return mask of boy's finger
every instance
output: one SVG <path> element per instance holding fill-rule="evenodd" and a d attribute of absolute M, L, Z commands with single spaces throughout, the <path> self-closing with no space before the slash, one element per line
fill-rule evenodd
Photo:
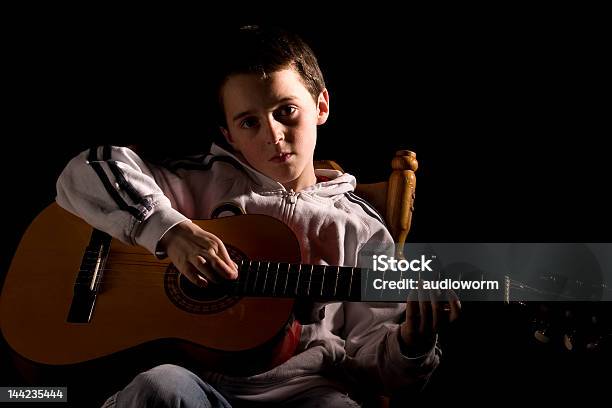
<path fill-rule="evenodd" d="M 225 279 L 233 280 L 237 278 L 238 273 L 233 267 L 233 262 L 231 263 L 232 267 L 229 266 L 221 257 L 213 255 L 209 260 L 210 263 L 217 275 Z"/>
<path fill-rule="evenodd" d="M 408 292 L 407 302 L 410 301 L 417 302 L 418 305 L 418 290 L 416 289 L 410 289 L 409 294 Z"/>
<path fill-rule="evenodd" d="M 198 286 L 200 286 L 204 288 L 208 287 L 208 280 L 202 276 L 198 274 L 195 274 L 196 279 L 198 282 Z"/>
<path fill-rule="evenodd" d="M 191 264 L 187 264 L 187 266 L 183 268 L 184 269 L 179 271 L 191 282 L 195 285 L 204 288 L 208 286 L 209 281 Z"/>
<path fill-rule="evenodd" d="M 438 330 L 441 324 L 445 319 L 444 313 L 442 309 L 442 305 L 439 298 L 437 291 L 433 290 L 429 290 L 429 296 L 431 305 L 432 317 L 432 324 L 431 328 L 433 333 L 437 333 Z"/>
<path fill-rule="evenodd" d="M 419 332 L 424 335 L 428 335 L 431 331 L 432 323 L 432 313 L 430 300 L 427 291 L 421 288 L 423 284 L 421 280 L 419 283 L 419 289 L 417 290 L 419 302 L 420 321 Z"/>
<path fill-rule="evenodd" d="M 219 255 L 222 260 L 223 260 L 225 264 L 229 266 L 235 276 L 234 276 L 229 279 L 233 279 L 237 276 L 238 272 L 237 266 L 233 261 L 230 256 L 224 243 L 219 239 L 218 240 Z"/>
<path fill-rule="evenodd" d="M 419 301 L 410 300 L 410 296 L 406 302 L 406 323 L 408 334 L 411 334 L 415 332 L 419 321 Z"/>
<path fill-rule="evenodd" d="M 207 281 L 215 283 L 217 282 L 214 271 L 210 269 L 211 267 L 204 257 L 197 255 L 192 265 L 197 269 L 196 273 L 200 276 L 204 277 Z"/>
<path fill-rule="evenodd" d="M 448 302 L 450 309 L 449 321 L 452 322 L 458 319 L 460 315 L 461 305 L 459 298 L 456 293 L 452 289 L 447 291 Z"/>

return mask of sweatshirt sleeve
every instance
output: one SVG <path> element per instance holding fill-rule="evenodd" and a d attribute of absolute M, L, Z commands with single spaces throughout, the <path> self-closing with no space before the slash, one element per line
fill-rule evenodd
<path fill-rule="evenodd" d="M 172 202 L 184 202 L 186 197 L 173 197 L 174 191 L 188 191 L 180 186 L 171 186 L 165 182 L 167 188 L 163 191 L 156 181 L 155 173 L 166 182 L 169 178 L 168 171 L 145 162 L 133 151 L 125 147 L 101 146 L 84 151 L 72 159 L 63 170 L 56 183 L 57 196 L 56 201 L 61 207 L 81 218 L 92 226 L 105 232 L 125 243 L 141 245 L 155 255 L 158 241 L 172 226 L 189 219 L 178 210 L 172 207 Z M 173 177 L 173 183 L 181 183 L 179 177 Z"/>
<path fill-rule="evenodd" d="M 405 315 L 405 303 L 382 303 L 348 302 L 344 304 L 344 319 L 343 336 L 345 340 L 346 359 L 344 365 L 346 371 L 349 377 L 360 383 L 376 389 L 380 392 L 391 395 L 401 390 L 412 389 L 420 389 L 425 386 L 433 371 L 437 367 L 441 353 L 436 341 L 432 349 L 421 355 L 403 355 L 400 343 L 400 335 L 399 326 Z M 380 244 L 381 248 L 394 242 L 383 224 L 370 225 L 373 232 L 367 242 L 371 246 Z"/>
<path fill-rule="evenodd" d="M 345 342 L 346 358 L 344 366 L 350 378 L 360 383 L 378 390 L 388 395 L 409 388 L 421 389 L 427 382 L 430 376 L 439 363 L 440 350 L 436 343 L 432 349 L 421 355 L 411 356 L 402 354 L 400 343 L 399 321 L 404 311 L 404 306 L 399 304 L 347 303 L 344 308 L 347 333 Z"/>

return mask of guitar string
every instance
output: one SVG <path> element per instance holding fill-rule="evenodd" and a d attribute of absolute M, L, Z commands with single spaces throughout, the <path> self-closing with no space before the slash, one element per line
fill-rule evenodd
<path fill-rule="evenodd" d="M 160 276 L 149 276 L 143 277 L 139 275 L 123 275 L 125 276 L 103 277 L 96 282 L 99 284 L 109 283 L 109 284 L 118 282 L 123 283 L 132 283 L 156 286 L 163 286 L 163 279 L 160 279 Z M 322 280 L 307 280 L 296 281 L 296 285 L 300 286 L 316 284 L 322 282 Z M 91 279 L 81 280 L 77 279 L 74 285 L 85 286 L 91 286 Z M 244 282 L 244 279 L 238 278 L 232 282 Z M 178 273 L 172 273 L 172 275 L 181 275 Z"/>
<path fill-rule="evenodd" d="M 164 275 L 169 264 L 169 262 L 161 262 L 147 261 L 146 263 L 136 262 L 111 262 L 111 265 L 125 265 L 142 267 L 163 269 L 163 271 L 145 271 L 139 270 L 138 275 L 146 274 L 147 275 Z M 523 289 L 529 289 L 535 291 L 542 291 L 521 281 L 508 278 L 510 283 L 516 288 Z M 605 284 L 591 285 L 587 285 L 582 281 L 577 280 L 574 282 L 569 280 L 569 283 L 575 283 L 577 287 L 585 287 L 600 288 L 604 290 L 611 290 Z M 117 274 L 124 274 L 129 273 L 124 270 L 115 268 L 109 268 L 105 267 L 100 269 L 104 274 L 106 276 Z M 294 271 L 290 269 L 287 271 L 282 271 L 292 274 L 299 274 L 299 271 Z M 278 265 L 287 264 L 294 266 L 301 264 L 286 263 L 279 262 Z M 171 274 L 175 273 L 177 274 L 180 272 L 166 272 Z M 344 267 L 346 271 L 352 267 Z M 563 286 L 567 286 L 567 281 Z M 326 265 L 317 265 L 320 266 L 328 266 Z M 86 278 L 84 279 L 88 280 L 90 279 Z"/>
<path fill-rule="evenodd" d="M 517 297 L 516 294 L 512 299 L 510 296 L 506 296 L 503 301 L 508 303 L 534 300 L 547 301 L 581 301 L 588 300 L 590 298 L 571 296 L 560 293 L 555 293 L 532 288 L 528 291 L 543 297 L 546 296 L 549 298 L 531 299 L 522 299 Z M 99 281 L 98 285 L 106 284 L 110 287 L 118 282 L 124 287 L 127 285 L 130 289 L 153 288 L 160 288 L 164 286 L 163 281 L 145 281 L 138 279 L 125 277 L 120 279 L 103 279 Z M 268 293 L 263 290 L 261 294 L 279 295 L 288 294 L 284 292 L 282 293 L 272 292 Z M 81 282 L 79 283 L 75 283 L 75 286 L 90 286 L 91 282 Z M 515 289 L 519 288 L 524 291 L 525 287 L 521 286 L 514 286 Z M 309 281 L 304 281 L 299 284 L 301 285 L 305 285 L 309 283 Z M 471 299 L 460 298 L 461 301 L 468 301 Z M 201 287 L 199 289 L 207 289 L 209 286 Z M 243 281 L 237 280 L 238 285 Z M 335 297 L 336 295 L 329 294 L 329 296 Z M 259 291 L 255 291 L 251 293 L 256 293 Z M 350 297 L 348 293 L 345 295 Z M 326 297 L 324 293 L 322 296 Z"/>
<path fill-rule="evenodd" d="M 169 264 L 169 262 L 157 261 L 148 261 L 133 262 L 125 262 L 115 261 L 117 262 L 110 261 L 114 265 L 126 265 L 141 266 L 154 265 L 166 268 Z M 612 288 L 608 288 L 606 284 L 592 284 L 588 285 L 578 279 L 564 282 L 564 286 L 570 284 L 579 287 L 587 286 L 592 288 L 601 289 L 605 291 L 612 291 Z M 115 250 L 112 254 L 114 258 L 120 255 L 134 255 L 146 257 L 151 257 L 152 254 L 140 252 L 118 251 Z M 511 283 L 537 291 L 540 289 L 531 287 L 526 284 L 525 283 L 508 277 Z M 118 271 L 115 269 L 107 268 L 103 268 L 102 271 Z M 93 257 L 97 257 L 97 253 L 92 253 Z M 157 274 L 161 272 L 152 272 L 151 273 Z M 93 260 L 96 258 L 89 258 Z"/>
<path fill-rule="evenodd" d="M 158 275 L 164 275 L 165 273 L 174 274 L 179 274 L 179 272 L 167 272 L 166 270 L 170 262 L 154 261 L 149 261 L 145 260 L 137 262 L 119 262 L 121 261 L 109 262 L 114 265 L 145 266 L 151 268 L 151 267 L 164 269 L 161 271 L 139 271 L 137 281 L 142 281 L 143 277 L 158 279 Z M 524 290 L 544 295 L 556 296 L 568 299 L 581 299 L 581 298 L 553 292 L 547 291 L 530 286 L 523 282 L 508 278 L 510 286 L 508 288 Z M 101 271 L 104 272 L 103 277 L 98 280 L 100 284 L 106 281 L 129 277 L 131 281 L 134 275 L 127 275 L 126 272 L 115 268 L 102 268 Z M 564 282 L 564 287 L 568 284 L 583 288 L 585 287 L 599 290 L 600 289 L 607 292 L 612 290 L 604 284 L 595 284 L 587 285 L 582 281 L 576 280 L 574 281 Z M 149 253 L 131 252 L 115 252 L 113 256 L 122 255 L 135 255 L 139 256 L 150 257 Z M 91 285 L 91 278 L 84 278 L 82 279 L 77 279 L 75 284 L 80 285 Z M 311 285 L 312 279 L 302 281 Z M 94 257 L 90 257 L 92 262 L 97 255 L 93 253 Z M 296 274 L 295 270 L 286 272 Z M 116 274 L 122 274 L 117 277 Z M 299 278 L 299 270 L 297 274 Z"/>
<path fill-rule="evenodd" d="M 145 271 L 139 270 L 137 275 L 161 275 L 165 274 L 169 264 L 169 262 L 149 262 L 145 263 L 133 262 L 111 262 L 111 265 L 127 265 L 132 266 L 164 269 L 161 271 Z M 601 289 L 608 291 L 612 290 L 605 284 L 594 284 L 588 285 L 581 281 L 573 281 L 565 282 L 563 286 L 566 287 L 569 283 L 576 284 L 576 287 L 587 287 Z M 529 289 L 535 291 L 539 291 L 543 290 L 529 285 L 524 282 L 508 278 L 510 283 L 516 288 L 523 289 Z M 124 270 L 115 268 L 109 268 L 105 267 L 100 269 L 104 274 L 106 276 L 118 274 L 125 274 L 129 273 Z M 287 272 L 291 274 L 295 274 L 299 275 L 299 271 L 295 271 L 290 269 L 287 271 L 283 271 L 283 273 Z M 296 266 L 301 264 L 286 263 L 280 262 L 277 265 L 288 264 L 292 266 Z M 350 269 L 352 267 L 342 267 L 346 270 Z M 166 272 L 171 274 L 180 272 Z M 315 265 L 318 266 L 328 266 L 326 265 Z M 314 274 L 319 275 L 318 271 Z M 321 273 L 321 277 L 323 277 L 323 273 Z M 84 279 L 89 280 L 89 278 Z"/>
<path fill-rule="evenodd" d="M 545 290 L 536 288 L 525 283 L 521 281 L 515 280 L 511 278 L 508 278 L 511 285 L 516 288 L 521 289 L 527 289 L 535 291 L 547 292 Z M 578 287 L 585 287 L 601 289 L 606 291 L 610 291 L 612 289 L 608 288 L 606 284 L 602 283 L 603 284 L 593 284 L 587 285 L 582 281 L 576 280 L 574 281 L 570 281 L 568 282 L 574 284 Z M 567 288 L 567 282 L 563 284 L 563 288 Z M 547 293 L 553 293 L 552 291 Z"/>
<path fill-rule="evenodd" d="M 509 292 L 513 290 L 517 290 L 524 292 L 532 293 L 542 296 L 548 296 L 550 299 L 538 299 L 541 300 L 555 300 L 559 301 L 561 300 L 572 301 L 570 300 L 579 301 L 590 300 L 590 298 L 569 295 L 562 292 L 553 292 L 532 287 L 522 282 L 509 279 L 509 284 L 506 288 L 504 295 L 506 302 L 515 302 L 526 301 L 529 299 L 512 299 Z M 611 291 L 605 284 L 600 285 L 592 285 L 592 288 L 604 291 Z M 514 297 L 518 297 L 515 294 Z"/>
<path fill-rule="evenodd" d="M 146 286 L 162 286 L 164 281 L 160 282 L 160 276 L 164 276 L 166 273 L 172 275 L 180 275 L 180 272 L 170 272 L 166 270 L 168 264 L 158 263 L 160 265 L 145 265 L 137 263 L 128 263 L 128 265 L 143 266 L 150 268 L 160 268 L 164 270 L 160 272 L 155 271 L 149 272 L 143 272 L 141 268 L 137 274 L 131 274 L 125 270 L 113 268 L 100 268 L 103 273 L 101 278 L 98 279 L 97 284 L 121 281 L 121 283 L 138 283 L 139 287 L 146 283 Z M 75 285 L 91 286 L 91 277 L 76 278 Z M 303 279 L 301 280 L 296 280 L 296 285 L 300 286 L 307 284 L 311 286 L 312 282 L 318 283 L 319 279 Z M 290 267 L 285 271 L 282 272 L 292 276 L 299 275 L 299 271 L 291 270 L 292 266 L 301 264 L 295 264 L 287 263 Z M 321 285 L 323 282 L 324 272 L 320 274 L 321 278 Z M 119 262 L 114 262 L 113 265 L 123 264 Z M 235 282 L 241 282 L 240 276 Z M 356 268 L 345 267 L 348 269 L 354 269 Z M 110 272 L 115 272 L 111 277 Z M 239 268 L 243 268 L 242 263 Z M 315 273 L 316 277 L 320 273 Z M 325 265 L 315 265 L 318 266 L 327 266 Z M 254 269 L 250 267 L 249 271 Z M 280 262 L 279 265 L 284 263 Z"/>
<path fill-rule="evenodd" d="M 160 263 L 156 264 L 152 263 L 147 264 L 143 264 L 136 262 L 125 263 L 119 262 L 113 262 L 111 266 L 122 265 L 134 266 L 155 269 L 164 269 L 160 272 L 154 271 L 144 271 L 140 268 L 137 274 L 158 275 L 163 275 L 166 273 L 173 274 L 177 274 L 180 272 L 168 272 L 166 271 L 170 263 Z M 125 270 L 112 267 L 105 267 L 98 270 L 106 275 L 121 273 L 130 273 Z M 292 265 L 288 270 L 278 272 L 293 274 L 297 275 L 299 271 L 291 270 L 291 267 L 300 265 L 302 264 L 297 264 L 280 262 L 279 265 L 284 264 Z M 330 272 L 319 273 L 322 271 L 314 271 L 314 275 L 323 275 L 323 273 L 332 273 Z M 353 269 L 357 270 L 360 268 L 342 267 L 348 269 Z M 317 267 L 318 266 L 322 267 L 327 265 L 311 265 Z M 77 272 L 84 272 L 86 271 L 81 269 Z M 255 268 L 251 268 L 250 271 L 257 269 Z M 240 265 L 239 269 L 243 267 Z"/>
<path fill-rule="evenodd" d="M 124 262 L 112 261 L 108 264 L 115 265 L 126 265 L 137 266 L 154 267 L 167 268 L 170 262 L 158 262 L 154 261 L 138 262 Z M 509 279 L 513 284 L 520 285 L 529 288 L 530 286 L 525 283 L 521 281 L 515 280 L 506 276 L 505 278 Z M 575 283 L 577 287 L 584 286 L 590 286 L 581 281 L 578 280 L 574 281 L 565 281 L 564 286 L 568 283 Z M 282 262 L 278 262 L 277 265 L 288 264 L 293 266 L 297 266 L 302 264 L 294 263 Z M 102 271 L 117 271 L 117 268 L 105 268 L 107 267 L 99 269 Z M 600 287 L 607 288 L 607 285 L 603 284 L 598 285 L 589 285 L 595 287 Z M 328 265 L 313 265 L 315 266 L 324 267 L 328 267 Z M 295 273 L 297 272 L 289 270 L 290 273 Z M 344 268 L 349 269 L 352 267 L 341 267 Z M 252 262 L 258 262 L 257 260 Z M 463 281 L 460 278 L 459 281 Z"/>

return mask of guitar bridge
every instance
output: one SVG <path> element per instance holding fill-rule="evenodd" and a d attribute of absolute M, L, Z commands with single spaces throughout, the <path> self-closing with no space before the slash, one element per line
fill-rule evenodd
<path fill-rule="evenodd" d="M 90 323 L 98 292 L 99 286 L 110 247 L 111 236 L 99 230 L 94 229 L 91 236 L 89 244 L 86 249 L 82 259 L 81 265 L 74 286 L 73 297 L 70 309 L 68 314 L 67 321 L 71 323 Z"/>

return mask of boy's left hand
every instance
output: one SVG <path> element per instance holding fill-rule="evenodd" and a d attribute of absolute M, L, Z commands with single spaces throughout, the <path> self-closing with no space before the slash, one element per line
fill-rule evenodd
<path fill-rule="evenodd" d="M 459 316 L 461 305 L 457 295 L 452 291 L 447 291 L 445 295 L 447 299 L 442 302 L 440 291 L 420 289 L 413 291 L 408 298 L 406 304 L 406 320 L 401 324 L 400 329 L 402 352 L 407 355 L 413 356 L 425 353 L 433 347 L 438 332 L 441 327 L 447 323 L 455 321 Z"/>

